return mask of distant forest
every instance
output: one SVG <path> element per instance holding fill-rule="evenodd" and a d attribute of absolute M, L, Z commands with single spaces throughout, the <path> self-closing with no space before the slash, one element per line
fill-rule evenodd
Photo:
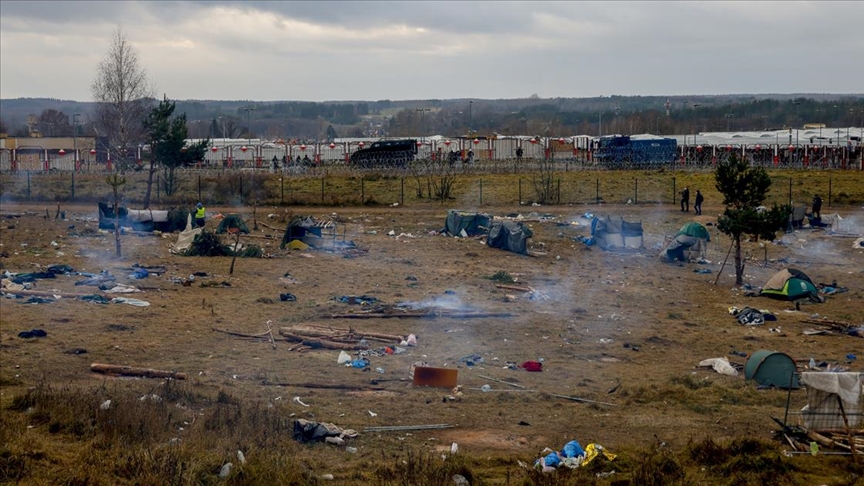
<path fill-rule="evenodd" d="M 801 127 L 805 124 L 820 123 L 830 127 L 864 127 L 864 95 L 792 94 L 764 95 L 658 96 L 616 96 L 589 98 L 562 98 L 484 99 L 344 101 L 324 102 L 280 101 L 275 102 L 196 100 L 176 100 L 177 113 L 186 113 L 190 138 L 253 138 L 310 141 L 347 137 L 363 138 L 441 135 L 449 137 L 467 136 L 524 135 L 550 137 L 581 135 L 650 133 L 664 135 L 717 131 L 744 131 Z M 71 136 L 76 130 L 80 136 L 95 135 L 92 120 L 94 103 L 41 98 L 0 99 L 0 132 L 15 137 L 38 133 L 44 136 Z"/>

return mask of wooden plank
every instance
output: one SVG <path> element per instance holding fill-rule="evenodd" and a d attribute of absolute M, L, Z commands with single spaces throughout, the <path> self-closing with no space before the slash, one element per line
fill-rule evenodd
<path fill-rule="evenodd" d="M 184 381 L 187 377 L 186 373 L 134 367 L 121 365 L 116 365 L 97 363 L 91 363 L 91 371 L 106 374 L 126 376 L 134 376 L 152 378 L 172 378 Z"/>

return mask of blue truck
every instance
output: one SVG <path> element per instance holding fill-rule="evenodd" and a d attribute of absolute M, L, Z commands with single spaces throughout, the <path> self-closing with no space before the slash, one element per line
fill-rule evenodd
<path fill-rule="evenodd" d="M 593 154 L 594 163 L 612 166 L 621 165 L 631 165 L 644 166 L 659 165 L 674 162 L 677 152 L 677 143 L 675 139 L 659 137 L 651 135 L 639 135 L 633 136 L 612 135 L 599 137 L 595 142 L 595 148 Z"/>

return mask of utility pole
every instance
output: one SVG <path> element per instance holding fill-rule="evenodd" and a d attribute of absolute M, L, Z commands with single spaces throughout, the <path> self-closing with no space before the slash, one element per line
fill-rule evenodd
<path fill-rule="evenodd" d="M 470 132 L 472 129 L 473 123 L 472 118 L 472 114 L 473 100 L 469 100 L 469 126 L 468 128 Z"/>
<path fill-rule="evenodd" d="M 253 107 L 249 106 L 243 109 L 247 112 L 247 146 L 251 145 L 251 111 L 253 111 L 256 109 Z"/>
<path fill-rule="evenodd" d="M 77 138 L 77 128 L 78 118 L 80 115 L 80 113 L 73 113 L 73 141 L 74 163 L 74 170 L 77 170 L 78 166 Z"/>

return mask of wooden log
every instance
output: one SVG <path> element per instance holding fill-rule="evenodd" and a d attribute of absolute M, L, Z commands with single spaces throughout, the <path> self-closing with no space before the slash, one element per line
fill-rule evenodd
<path fill-rule="evenodd" d="M 832 440 L 812 430 L 807 430 L 807 436 L 821 445 L 825 447 L 832 447 L 835 445 L 835 441 Z"/>
<path fill-rule="evenodd" d="M 359 331 L 352 328 L 340 328 L 329 326 L 325 326 L 310 324 L 300 326 L 296 326 L 289 328 L 284 328 L 296 334 L 304 335 L 305 334 L 312 335 L 316 332 L 321 335 L 344 337 L 351 336 L 358 339 L 363 338 L 378 340 L 388 342 L 400 342 L 405 338 L 402 336 L 375 332 Z"/>
<path fill-rule="evenodd" d="M 495 287 L 497 288 L 511 290 L 526 292 L 534 292 L 534 289 L 533 289 L 529 287 L 525 287 L 509 285 L 500 284 L 496 284 Z"/>
<path fill-rule="evenodd" d="M 339 350 L 359 350 L 366 349 L 366 347 L 358 344 L 340 343 L 322 339 L 316 339 L 305 336 L 302 336 L 290 333 L 283 328 L 279 333 L 284 337 L 291 341 L 298 342 L 306 346 L 313 348 L 319 348 Z"/>
<path fill-rule="evenodd" d="M 185 380 L 187 377 L 186 373 L 134 367 L 121 365 L 116 365 L 97 363 L 91 363 L 91 371 L 106 374 L 126 376 L 132 376 L 152 378 L 171 378 L 181 380 Z"/>

